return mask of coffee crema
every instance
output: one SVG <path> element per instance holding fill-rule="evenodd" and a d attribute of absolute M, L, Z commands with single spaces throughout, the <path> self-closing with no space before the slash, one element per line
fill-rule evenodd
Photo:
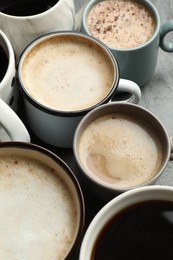
<path fill-rule="evenodd" d="M 1 232 L 0 249 L 0 259 L 47 259 L 64 259 L 72 244 L 75 238 L 77 222 L 77 214 L 72 195 L 68 187 L 61 178 L 58 177 L 55 170 L 38 160 L 28 158 L 24 156 L 5 155 L 1 155 L 0 160 L 0 188 L 1 192 L 0 201 L 0 228 Z"/>
<path fill-rule="evenodd" d="M 115 73 L 111 59 L 103 52 L 102 48 L 87 40 L 77 36 L 55 36 L 44 40 L 33 47 L 28 53 L 22 62 L 21 73 L 21 80 L 24 86 L 24 87 L 31 97 L 41 104 L 49 108 L 62 111 L 76 111 L 86 109 L 100 102 L 107 96 L 111 89 L 114 81 Z"/>
<path fill-rule="evenodd" d="M 163 153 L 161 143 L 156 134 L 149 126 L 138 122 L 139 121 L 132 116 L 128 116 L 121 113 L 113 114 L 102 116 L 92 122 L 84 131 L 81 135 L 78 148 L 79 158 L 82 165 L 86 172 L 100 182 L 115 188 L 129 188 L 144 183 L 156 175 L 162 163 Z"/>
<path fill-rule="evenodd" d="M 101 1 L 93 7 L 88 14 L 86 23 L 88 31 L 95 37 L 102 41 L 110 47 L 113 48 L 133 48 L 141 45 L 146 43 L 150 39 L 154 32 L 155 27 L 155 23 L 154 18 L 150 11 L 143 5 L 136 1 L 126 0 L 104 0 L 106 1 Z"/>

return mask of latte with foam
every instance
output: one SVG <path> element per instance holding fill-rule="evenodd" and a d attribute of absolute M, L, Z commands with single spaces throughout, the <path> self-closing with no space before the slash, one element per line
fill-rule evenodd
<path fill-rule="evenodd" d="M 24 87 L 31 97 L 39 103 L 51 109 L 63 111 L 77 111 L 89 108 L 103 100 L 111 90 L 113 85 L 115 74 L 113 65 L 110 57 L 103 52 L 102 48 L 94 43 L 76 35 L 74 36 L 66 36 L 61 35 L 53 37 L 47 38 L 42 41 L 31 48 L 22 62 L 21 69 L 21 81 Z"/>
<path fill-rule="evenodd" d="M 1 232 L 0 249 L 0 259 L 28 259 L 43 260 L 54 259 L 59 260 L 64 259 L 74 242 L 78 226 L 78 212 L 73 194 L 68 186 L 65 182 L 53 168 L 36 159 L 31 159 L 26 156 L 10 154 L 6 155 L 1 154 L 0 159 L 0 188 L 1 192 L 0 201 L 0 228 Z"/>
<path fill-rule="evenodd" d="M 129 188 L 144 183 L 156 175 L 161 165 L 163 157 L 163 153 L 161 143 L 156 134 L 149 125 L 146 125 L 138 122 L 136 118 L 132 116 L 127 116 L 121 113 L 114 114 L 114 113 L 100 117 L 91 123 L 83 132 L 79 140 L 78 151 L 80 162 L 87 173 L 95 179 L 110 186 L 120 188 Z"/>
<path fill-rule="evenodd" d="M 112 48 L 133 48 L 141 45 L 146 43 L 152 36 L 154 32 L 155 26 L 155 22 L 153 16 L 146 6 L 142 5 L 140 2 L 131 0 L 105 0 L 99 2 L 92 8 L 88 14 L 87 19 L 87 27 L 91 35 L 99 39 Z"/>

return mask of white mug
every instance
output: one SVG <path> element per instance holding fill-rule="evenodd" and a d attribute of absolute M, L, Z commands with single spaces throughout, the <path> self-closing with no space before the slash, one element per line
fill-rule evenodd
<path fill-rule="evenodd" d="M 73 135 L 77 125 L 83 116 L 92 109 L 113 99 L 117 89 L 121 91 L 131 93 L 132 99 L 127 101 L 138 103 L 141 97 L 141 92 L 139 86 L 134 82 L 128 80 L 120 79 L 119 71 L 117 62 L 108 48 L 100 42 L 89 36 L 76 32 L 61 32 L 53 32 L 42 36 L 38 38 L 29 45 L 22 54 L 19 61 L 17 71 L 17 79 L 16 81 L 24 99 L 24 103 L 27 121 L 35 135 L 43 141 L 49 144 L 60 147 L 72 147 Z M 30 59 L 34 58 L 35 70 L 31 64 L 31 69 L 23 69 Z M 29 84 L 23 80 L 26 72 L 29 79 Z M 29 89 L 31 87 L 37 94 L 31 93 Z M 40 58 L 39 63 L 37 60 L 37 53 Z M 30 82 L 36 75 L 35 81 Z M 49 103 L 43 103 L 46 99 Z M 30 54 L 36 53 L 36 60 L 35 55 Z"/>
<path fill-rule="evenodd" d="M 8 1 L 1 1 L 0 6 L 0 27 L 6 34 L 10 40 L 14 48 L 16 56 L 19 57 L 24 48 L 32 41 L 39 36 L 45 33 L 58 30 L 76 30 L 80 27 L 81 15 L 82 9 L 86 0 L 79 0 L 75 1 L 71 0 L 59 0 L 31 1 L 26 1 L 24 0 L 19 3 Z"/>
<path fill-rule="evenodd" d="M 4 55 L 6 55 L 7 62 L 7 66 L 6 71 L 5 71 L 1 81 L 0 82 L 0 142 L 3 141 L 11 140 L 16 141 L 23 141 L 30 142 L 30 137 L 28 132 L 22 121 L 19 118 L 15 112 L 17 111 L 19 101 L 18 92 L 14 85 L 15 69 L 15 63 L 14 52 L 10 42 L 6 35 L 0 30 L 0 46 L 4 52 Z M 4 66 L 6 65 L 2 63 L 0 66 Z M 0 64 L 2 61 L 1 59 Z"/>

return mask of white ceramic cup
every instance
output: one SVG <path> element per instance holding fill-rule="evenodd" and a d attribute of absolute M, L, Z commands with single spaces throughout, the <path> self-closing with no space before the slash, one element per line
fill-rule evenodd
<path fill-rule="evenodd" d="M 150 185 L 155 182 L 164 171 L 170 159 L 172 159 L 173 149 L 172 137 L 169 137 L 165 128 L 159 119 L 148 110 L 138 105 L 127 103 L 112 103 L 103 105 L 92 110 L 79 122 L 74 135 L 73 148 L 75 158 L 81 173 L 81 180 L 85 182 L 93 194 L 102 201 L 108 201 L 118 194 L 137 187 Z M 110 118 L 101 120 L 99 119 L 107 116 Z M 90 134 L 86 133 L 87 129 L 91 129 Z M 90 128 L 94 121 L 94 127 Z M 150 157 L 152 164 L 150 165 Z"/>
<path fill-rule="evenodd" d="M 79 260 L 87 260 L 96 259 L 91 257 L 92 256 L 93 249 L 96 243 L 98 237 L 100 233 L 106 226 L 113 217 L 119 216 L 120 212 L 125 212 L 127 208 L 131 208 L 137 203 L 143 203 L 153 201 L 164 201 L 173 203 L 173 187 L 165 186 L 161 186 L 155 185 L 157 186 L 142 187 L 134 189 L 135 190 L 128 191 L 116 197 L 105 205 L 97 214 L 91 222 L 85 234 L 80 250 L 80 255 Z M 141 259 L 141 254 L 145 256 L 146 251 L 140 251 L 140 256 L 136 253 L 139 245 L 146 250 L 145 244 L 141 245 L 141 241 L 139 236 L 139 240 L 135 242 L 135 245 L 131 247 L 131 241 L 129 241 L 129 244 L 125 243 L 122 250 L 126 250 L 126 245 L 128 251 L 128 245 L 130 245 L 131 252 L 134 252 L 134 258 L 130 253 L 130 259 Z M 158 226 L 157 235 L 164 239 L 163 231 L 165 231 L 164 226 L 160 224 L 162 226 Z M 114 249 L 115 255 L 111 256 L 113 258 L 108 258 L 111 259 L 116 259 L 116 247 L 118 247 L 118 243 L 114 243 Z M 147 248 L 151 250 L 154 256 L 154 252 L 157 254 L 159 250 L 157 246 L 156 252 L 152 250 L 152 242 Z M 169 212 L 168 215 L 163 216 L 163 224 L 164 222 L 164 216 L 165 218 L 165 222 L 169 223 Z M 136 222 L 136 230 L 139 224 L 140 227 L 140 218 Z M 121 246 L 123 243 L 123 232 L 120 240 Z M 109 251 L 108 245 L 106 245 L 106 249 Z M 158 247 L 163 249 L 164 253 L 164 247 Z M 145 227 L 143 227 L 144 233 L 145 231 Z M 104 259 L 108 259 L 106 255 Z M 121 254 L 124 255 L 125 251 Z M 157 224 L 157 219 L 155 219 L 155 220 Z M 121 259 L 127 259 L 126 257 Z M 129 235 L 130 237 L 130 230 Z M 167 218 L 168 216 L 168 222 Z M 156 241 L 157 244 L 157 238 Z"/>
<path fill-rule="evenodd" d="M 6 71 L 0 83 L 0 142 L 3 141 L 7 140 L 20 141 L 24 141 L 28 142 L 30 141 L 30 137 L 28 132 L 22 121 L 19 118 L 15 112 L 17 111 L 18 107 L 19 100 L 18 91 L 14 85 L 15 69 L 15 63 L 14 52 L 10 42 L 6 35 L 0 30 L 0 45 L 3 49 L 6 54 L 8 62 L 7 70 Z M 3 64 L 0 65 L 3 66 Z"/>
<path fill-rule="evenodd" d="M 17 72 L 17 77 L 18 85 L 24 99 L 24 103 L 26 114 L 28 124 L 35 135 L 45 142 L 52 145 L 62 147 L 72 147 L 73 135 L 77 125 L 83 116 L 92 109 L 104 103 L 108 103 L 114 96 L 117 90 L 128 92 L 132 95 L 132 99 L 127 100 L 134 103 L 138 103 L 141 97 L 141 91 L 138 85 L 132 81 L 120 79 L 118 65 L 114 57 L 108 48 L 99 41 L 89 36 L 76 32 L 65 32 L 53 32 L 42 36 L 37 39 L 28 46 L 23 53 L 19 61 Z M 81 106 L 76 108 L 76 103 L 80 102 L 84 95 L 84 100 L 88 102 L 95 95 L 95 91 L 90 91 L 90 88 L 100 89 L 99 96 L 102 91 L 103 79 L 101 84 L 96 83 L 97 87 L 95 87 L 95 77 L 97 82 L 97 78 L 103 78 L 97 70 L 98 62 L 94 65 L 92 60 L 97 61 L 99 55 L 100 60 L 100 52 L 104 57 L 103 65 L 106 61 L 110 66 L 108 69 L 112 79 L 108 86 L 105 94 L 98 100 L 90 104 L 85 107 Z M 37 75 L 33 83 L 24 83 L 23 77 L 25 70 L 23 69 L 30 59 L 35 56 L 30 55 L 34 51 L 37 55 L 44 47 L 44 52 L 38 56 L 41 59 L 40 64 L 48 64 L 47 69 L 45 73 L 45 66 L 38 66 L 36 61 L 36 66 L 34 70 L 30 68 L 29 80 Z M 56 55 L 51 56 L 51 48 L 52 41 L 57 43 L 52 46 L 57 46 Z M 39 83 L 34 88 L 32 87 L 39 77 L 39 82 L 45 79 L 45 82 Z M 64 107 L 54 107 L 63 101 L 65 96 Z M 37 90 L 37 97 L 31 93 L 30 88 Z M 74 106 L 68 110 L 64 110 L 71 104 L 70 102 L 74 103 Z M 51 100 L 59 93 L 52 107 Z M 39 98 L 44 92 L 43 103 Z M 50 100 L 49 104 L 45 104 L 44 100 Z M 39 68 L 40 72 L 32 75 Z M 49 50 L 49 54 L 47 55 L 45 50 Z M 61 42 L 66 47 L 61 47 Z M 60 95 L 62 99 L 57 101 Z M 51 91 L 52 87 L 56 92 Z M 93 52 L 91 58 L 91 48 Z M 48 62 L 49 57 L 53 57 Z M 103 87 L 107 86 L 105 82 Z M 86 59 L 86 52 L 87 54 L 87 62 Z M 49 63 L 51 66 L 49 70 Z M 63 94 L 61 93 L 62 88 Z"/>
<path fill-rule="evenodd" d="M 44 4 L 42 5 L 47 5 L 47 11 L 46 8 L 40 13 L 32 14 L 30 16 L 29 9 L 29 0 L 19 1 L 13 1 L 13 2 L 6 0 L 0 2 L 0 28 L 3 30 L 10 40 L 14 48 L 17 59 L 25 47 L 32 41 L 39 36 L 45 33 L 58 30 L 76 30 L 79 28 L 81 19 L 80 20 L 82 9 L 86 1 L 87 0 L 79 0 L 75 1 L 71 0 L 54 0 L 34 1 L 30 1 L 30 3 L 33 12 L 34 8 L 34 4 L 37 11 L 37 5 Z M 26 9 L 24 14 L 20 9 L 19 15 L 14 13 L 4 13 L 4 9 L 8 8 L 13 5 L 17 4 L 19 9 L 21 7 L 26 5 L 27 11 Z M 28 11 L 28 14 L 25 13 Z"/>

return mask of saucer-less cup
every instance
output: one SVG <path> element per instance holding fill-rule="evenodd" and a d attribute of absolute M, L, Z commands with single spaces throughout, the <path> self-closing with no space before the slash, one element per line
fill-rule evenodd
<path fill-rule="evenodd" d="M 150 1 L 144 0 L 138 0 L 136 2 L 146 7 L 150 12 L 152 16 L 155 27 L 154 31 L 151 37 L 144 43 L 138 46 L 134 47 L 119 47 L 115 48 L 111 46 L 109 47 L 119 63 L 121 76 L 122 78 L 129 79 L 135 82 L 140 86 L 141 86 L 148 82 L 154 73 L 157 62 L 158 56 L 159 47 L 161 47 L 164 51 L 169 52 L 173 52 L 172 42 L 166 40 L 166 34 L 173 30 L 173 21 L 167 21 L 164 25 L 160 26 L 160 19 L 159 14 L 155 6 Z M 82 20 L 81 31 L 89 35 L 93 35 L 89 30 L 87 24 L 87 19 L 88 15 L 94 6 L 101 2 L 105 0 L 92 0 L 87 3 L 84 9 Z M 128 32 L 128 21 L 130 24 L 130 18 L 126 12 L 122 19 L 122 26 L 126 26 Z M 101 13 L 99 18 L 102 19 Z M 108 33 L 111 34 L 111 29 Z M 129 19 L 125 21 L 125 18 Z M 139 16 L 139 12 L 137 15 Z M 136 34 L 136 32 L 133 33 Z"/>
<path fill-rule="evenodd" d="M 5 0 L 0 2 L 0 28 L 3 30 L 10 40 L 14 48 L 17 59 L 25 47 L 32 41 L 39 36 L 45 33 L 58 30 L 74 30 L 78 29 L 79 25 L 79 17 L 81 17 L 81 11 L 85 3 L 85 0 L 79 0 L 75 1 L 59 0 L 30 1 L 26 0 L 20 1 L 15 1 Z"/>
<path fill-rule="evenodd" d="M 163 259 L 166 257 L 171 260 L 172 256 L 172 228 L 173 202 L 173 187 L 156 185 L 156 186 L 141 187 L 126 192 L 118 196 L 105 205 L 96 215 L 90 224 L 84 236 L 80 250 L 79 260 L 104 259 L 140 259 L 142 253 L 142 259 Z"/>
<path fill-rule="evenodd" d="M 99 41 L 89 36 L 76 32 L 54 32 L 40 37 L 30 44 L 21 55 L 17 70 L 17 79 L 18 85 L 23 97 L 27 121 L 29 126 L 35 135 L 43 141 L 49 144 L 60 147 L 72 147 L 73 135 L 77 125 L 83 116 L 94 108 L 110 101 L 116 93 L 117 89 L 131 94 L 130 102 L 138 103 L 141 97 L 141 92 L 139 86 L 132 81 L 120 79 L 118 65 L 115 58 L 107 47 Z"/>
<path fill-rule="evenodd" d="M 73 259 L 75 253 L 82 239 L 85 221 L 85 205 L 82 191 L 80 185 L 71 169 L 57 156 L 48 150 L 39 146 L 30 143 L 18 142 L 2 142 L 0 145 L 0 166 L 1 190 L 0 207 L 1 211 L 0 218 L 1 234 L 3 238 L 0 243 L 0 259 L 10 259 L 14 258 L 23 259 Z"/>
<path fill-rule="evenodd" d="M 15 61 L 13 49 L 9 40 L 5 34 L 0 30 L 0 78 L 1 76 L 0 83 L 0 142 L 7 140 L 20 141 L 24 141 L 29 142 L 30 138 L 27 129 L 19 118 L 16 113 L 18 106 L 19 100 L 18 91 L 14 85 L 15 69 Z"/>
<path fill-rule="evenodd" d="M 89 189 L 101 200 L 106 201 L 111 199 L 118 194 L 137 187 L 153 184 L 163 172 L 172 156 L 173 147 L 172 142 L 172 138 L 168 136 L 167 132 L 158 118 L 154 116 L 151 112 L 138 105 L 127 103 L 112 103 L 99 106 L 91 111 L 81 120 L 76 129 L 74 136 L 73 148 L 75 158 L 81 173 L 81 180 L 87 183 Z"/>

